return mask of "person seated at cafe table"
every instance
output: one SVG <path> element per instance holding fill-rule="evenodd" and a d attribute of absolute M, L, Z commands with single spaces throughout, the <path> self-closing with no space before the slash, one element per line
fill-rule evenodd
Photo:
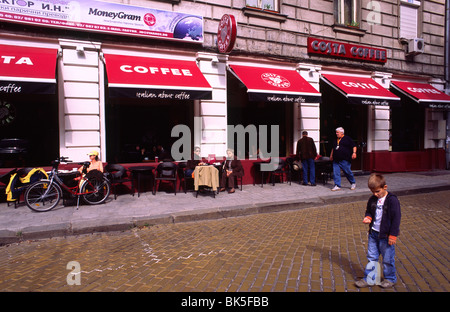
<path fill-rule="evenodd" d="M 235 185 L 235 177 L 243 177 L 243 169 L 241 161 L 234 156 L 234 151 L 231 149 L 227 149 L 227 157 L 223 164 L 222 171 L 221 181 L 220 185 L 221 185 L 220 191 L 222 192 L 226 190 L 227 183 L 230 189 L 229 193 L 235 193 L 234 183 Z"/>
<path fill-rule="evenodd" d="M 94 170 L 98 170 L 102 173 L 104 172 L 103 163 L 99 159 L 99 152 L 94 150 L 88 153 L 89 159 L 90 159 L 88 167 L 82 166 L 78 169 L 79 175 L 73 180 L 79 181 L 79 186 L 80 188 L 85 179 L 85 176 L 90 172 Z"/>
<path fill-rule="evenodd" d="M 156 156 L 158 157 L 159 161 L 174 161 L 174 160 L 171 155 L 170 151 L 167 151 L 162 145 L 158 144 L 156 150 Z"/>
<path fill-rule="evenodd" d="M 101 172 L 103 172 L 104 171 L 102 162 L 99 159 L 99 155 L 98 151 L 91 151 L 91 152 L 86 155 L 88 155 L 90 160 L 89 163 L 90 163 L 86 173 L 91 171 L 92 170 L 97 170 Z M 81 173 L 83 173 L 83 166 L 82 166 L 77 170 Z"/>
<path fill-rule="evenodd" d="M 195 167 L 199 165 L 203 165 L 207 164 L 204 162 L 203 161 L 200 155 L 200 147 L 197 147 L 197 145 L 194 149 L 193 154 L 189 160 L 187 161 L 185 174 L 188 178 L 189 177 L 193 176 L 193 172 L 195 171 Z"/>

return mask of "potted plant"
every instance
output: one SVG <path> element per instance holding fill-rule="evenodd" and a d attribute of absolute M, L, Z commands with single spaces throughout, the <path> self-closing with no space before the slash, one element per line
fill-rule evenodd
<path fill-rule="evenodd" d="M 359 22 L 353 21 L 351 23 L 347 23 L 346 26 L 348 27 L 355 28 L 359 28 Z"/>

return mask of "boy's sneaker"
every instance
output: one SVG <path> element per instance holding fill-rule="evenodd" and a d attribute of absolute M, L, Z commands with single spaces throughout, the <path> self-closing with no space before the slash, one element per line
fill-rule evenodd
<path fill-rule="evenodd" d="M 332 191 L 339 191 L 341 188 L 339 186 L 335 185 L 331 190 Z"/>
<path fill-rule="evenodd" d="M 380 285 L 380 287 L 385 288 L 390 288 L 394 286 L 396 284 L 390 281 L 385 279 L 385 280 L 382 281 Z"/>
<path fill-rule="evenodd" d="M 371 286 L 365 281 L 367 280 L 362 279 L 360 280 L 356 282 L 355 281 L 355 286 L 357 286 L 359 288 L 365 288 Z"/>
<path fill-rule="evenodd" d="M 354 190 L 356 189 L 356 184 L 354 183 L 355 184 L 351 184 L 351 188 L 349 189 Z"/>

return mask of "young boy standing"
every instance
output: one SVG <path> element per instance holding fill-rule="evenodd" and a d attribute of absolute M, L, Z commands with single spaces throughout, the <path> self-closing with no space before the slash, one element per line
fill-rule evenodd
<path fill-rule="evenodd" d="M 397 279 L 395 265 L 395 248 L 396 240 L 400 230 L 401 210 L 398 198 L 393 194 L 387 191 L 387 185 L 384 177 L 379 174 L 372 174 L 368 181 L 368 186 L 373 194 L 368 201 L 363 223 L 369 224 L 368 247 L 368 251 L 367 256 L 369 263 L 378 263 L 379 256 L 382 255 L 383 261 L 383 271 L 384 279 L 379 286 L 385 288 L 389 288 L 395 285 Z M 374 285 L 373 280 L 367 280 L 373 268 L 368 265 L 365 270 L 364 274 L 364 278 L 356 282 L 355 285 L 360 288 Z"/>

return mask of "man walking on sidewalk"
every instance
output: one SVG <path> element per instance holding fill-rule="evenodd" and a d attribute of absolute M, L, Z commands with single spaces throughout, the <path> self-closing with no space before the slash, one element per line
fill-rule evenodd
<path fill-rule="evenodd" d="M 335 185 L 332 191 L 336 191 L 340 190 L 341 186 L 341 176 L 340 172 L 342 168 L 342 170 L 351 185 L 351 190 L 354 190 L 356 188 L 356 184 L 354 176 L 351 170 L 351 161 L 356 158 L 356 145 L 350 137 L 345 135 L 342 127 L 336 128 L 336 133 L 337 139 L 333 143 L 333 148 L 330 155 L 330 159 L 333 163 L 333 169 L 334 183 Z"/>
<path fill-rule="evenodd" d="M 296 153 L 296 158 L 300 160 L 302 164 L 303 170 L 303 185 L 308 185 L 308 173 L 309 175 L 309 180 L 312 186 L 316 186 L 315 179 L 315 165 L 314 160 L 317 156 L 317 152 L 315 144 L 313 139 L 308 136 L 308 131 L 302 131 L 302 138 L 298 140 L 297 144 Z"/>

